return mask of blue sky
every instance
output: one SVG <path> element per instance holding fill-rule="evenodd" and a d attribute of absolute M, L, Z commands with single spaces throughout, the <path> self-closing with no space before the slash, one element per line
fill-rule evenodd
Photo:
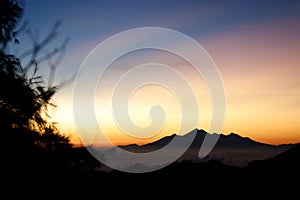
<path fill-rule="evenodd" d="M 79 48 L 86 47 L 91 50 L 96 44 L 110 36 L 119 32 L 134 28 L 148 26 L 155 26 L 169 28 L 182 32 L 193 38 L 199 39 L 232 31 L 236 27 L 249 24 L 249 26 L 256 23 L 266 23 L 269 21 L 279 20 L 283 18 L 299 19 L 300 11 L 299 13 L 300 5 L 299 1 L 195 1 L 178 1 L 174 0 L 160 1 L 107 1 L 89 0 L 83 1 L 77 0 L 71 1 L 67 0 L 61 1 L 58 0 L 48 1 L 43 0 L 37 1 L 30 0 L 25 2 L 25 11 L 23 19 L 28 20 L 32 29 L 40 31 L 40 35 L 45 34 L 58 19 L 63 21 L 59 34 L 60 38 L 67 37 L 71 38 L 68 47 L 72 51 Z M 78 56 L 78 60 L 71 64 L 79 63 L 84 57 Z M 82 55 L 88 52 L 81 52 Z M 73 68 L 78 68 L 78 65 Z M 67 71 L 69 72 L 69 66 Z"/>

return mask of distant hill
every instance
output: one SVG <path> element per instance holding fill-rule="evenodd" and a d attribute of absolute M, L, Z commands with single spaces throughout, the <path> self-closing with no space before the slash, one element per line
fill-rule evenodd
<path fill-rule="evenodd" d="M 206 162 L 212 160 L 216 160 L 220 161 L 225 164 L 235 166 L 242 167 L 247 166 L 248 163 L 257 160 L 262 160 L 270 158 L 275 156 L 282 152 L 287 150 L 294 146 L 293 144 L 274 145 L 266 144 L 259 142 L 253 140 L 247 137 L 242 137 L 237 134 L 233 133 L 228 135 L 220 134 L 217 142 L 210 153 L 205 157 L 200 159 L 198 155 L 201 147 L 205 138 L 216 137 L 216 133 L 212 134 L 208 133 L 205 131 L 196 129 L 182 136 L 174 134 L 165 137 L 152 143 L 147 144 L 140 146 L 133 144 L 120 147 L 128 151 L 141 153 L 154 151 L 160 149 L 166 145 L 176 137 L 181 140 L 185 140 L 185 137 L 189 137 L 193 134 L 196 134 L 192 143 L 185 153 L 177 160 L 179 161 L 186 160 L 194 162 Z"/>
<path fill-rule="evenodd" d="M 300 143 L 298 143 L 291 148 L 286 151 L 279 154 L 271 158 L 263 160 L 254 161 L 250 163 L 244 168 L 245 174 L 251 175 L 255 174 L 256 175 L 264 176 L 285 177 L 292 177 L 299 176 L 300 174 L 299 170 L 300 168 Z"/>

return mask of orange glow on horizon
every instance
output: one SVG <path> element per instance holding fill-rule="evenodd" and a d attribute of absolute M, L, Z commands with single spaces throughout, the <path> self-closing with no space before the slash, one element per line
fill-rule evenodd
<path fill-rule="evenodd" d="M 299 41 L 300 30 L 296 31 L 299 34 L 289 35 L 289 38 L 284 37 L 285 31 L 292 28 L 289 22 L 276 22 L 265 27 L 265 23 L 255 27 L 248 26 L 243 28 L 242 26 L 235 30 L 221 35 L 215 35 L 199 40 L 213 59 L 219 68 L 224 83 L 227 107 L 226 108 L 226 116 L 222 133 L 227 134 L 234 132 L 244 137 L 248 137 L 254 140 L 270 144 L 278 144 L 295 143 L 300 142 L 300 125 L 299 121 L 300 111 L 300 81 L 298 77 L 300 73 L 300 62 L 299 58 L 300 52 L 300 39 Z M 143 144 L 152 142 L 165 136 L 178 132 L 178 109 L 172 107 L 177 105 L 174 97 L 164 95 L 163 91 L 155 90 L 148 88 L 147 94 L 154 99 L 147 98 L 148 104 L 142 105 L 138 108 L 131 107 L 133 121 L 141 126 L 145 126 L 150 123 L 145 114 L 149 109 L 149 104 L 152 104 L 159 96 L 162 103 L 167 105 L 168 114 L 173 118 L 165 128 L 165 129 L 154 136 L 144 139 L 132 138 L 124 134 L 115 127 L 110 119 L 106 116 L 110 115 L 109 111 L 100 112 L 106 124 L 104 130 L 109 136 L 113 143 L 117 145 L 134 144 Z M 58 109 L 54 119 L 60 123 L 63 130 L 67 134 L 72 131 L 71 141 L 76 144 L 81 142 L 75 131 L 72 112 L 72 99 L 71 88 L 68 88 L 65 94 L 61 92 L 57 99 L 58 105 Z M 197 81 L 192 72 L 186 70 L 184 65 L 181 69 L 198 87 L 193 88 L 196 92 L 201 113 L 200 122 L 196 128 L 203 129 L 208 131 L 211 115 L 210 110 L 211 106 L 207 94 L 201 94 L 206 85 Z M 135 95 L 133 101 L 141 102 L 146 93 L 141 92 Z M 95 130 L 94 127 L 86 127 L 87 133 Z M 277 24 L 281 23 L 282 27 Z"/>

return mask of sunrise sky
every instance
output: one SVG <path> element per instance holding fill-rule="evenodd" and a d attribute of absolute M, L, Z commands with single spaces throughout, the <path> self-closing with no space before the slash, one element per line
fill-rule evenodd
<path fill-rule="evenodd" d="M 300 1 L 294 1 L 170 1 L 99 1 L 93 0 L 57 1 L 32 1 L 25 1 L 24 8 L 24 19 L 28 19 L 31 29 L 39 31 L 41 37 L 48 32 L 56 20 L 61 19 L 63 23 L 59 31 L 58 42 L 66 37 L 70 38 L 65 56 L 56 73 L 55 80 L 59 83 L 77 72 L 86 57 L 96 45 L 113 35 L 129 29 L 144 27 L 160 27 L 172 29 L 187 35 L 201 44 L 217 66 L 223 81 L 224 90 L 226 95 L 226 112 L 222 134 L 228 134 L 232 132 L 259 141 L 272 144 L 291 143 L 300 141 L 300 30 Z M 110 93 L 119 71 L 112 69 L 111 74 L 105 77 L 110 84 L 102 91 L 96 91 L 95 96 L 96 100 L 95 113 L 103 129 L 116 144 L 149 142 L 178 131 L 178 125 L 180 121 L 180 108 L 176 99 L 166 88 L 155 85 L 143 87 L 132 96 L 129 105 L 129 113 L 132 117 L 132 121 L 138 126 L 145 126 L 150 125 L 149 110 L 152 105 L 160 104 L 165 110 L 167 120 L 163 129 L 153 136 L 150 132 L 147 136 L 131 137 L 121 132 L 114 123 L 108 104 Z M 186 130 L 196 128 L 208 130 L 211 114 L 210 96 L 201 77 L 196 77 L 189 65 L 175 56 L 164 52 L 150 50 L 133 53 L 119 59 L 113 64 L 116 69 L 125 69 L 132 66 L 154 60 L 174 68 L 187 77 L 191 83 L 198 103 L 201 116 L 197 127 L 187 127 Z M 70 84 L 59 90 L 55 97 L 54 101 L 58 106 L 53 115 L 53 120 L 59 122 L 59 126 L 66 135 L 70 135 L 71 141 L 76 144 L 81 143 L 76 131 L 73 116 L 73 91 L 74 83 Z M 97 133 L 97 128 L 83 120 L 81 124 L 75 124 L 87 130 L 82 135 L 88 138 Z M 156 68 L 157 77 L 167 77 L 164 73 Z M 180 91 L 181 84 L 176 82 L 175 87 Z M 176 46 L 184 45 L 173 41 Z M 85 87 L 90 87 L 88 79 Z M 81 109 L 84 113 L 84 104 Z"/>

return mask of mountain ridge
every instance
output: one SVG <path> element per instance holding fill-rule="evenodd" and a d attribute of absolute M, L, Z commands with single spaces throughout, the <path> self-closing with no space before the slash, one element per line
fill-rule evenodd
<path fill-rule="evenodd" d="M 183 137 L 189 134 L 193 134 L 194 131 L 197 131 L 197 135 L 200 132 L 211 135 L 215 135 L 216 134 L 220 136 L 229 137 L 236 137 L 240 138 L 257 143 L 265 145 L 277 147 L 282 146 L 286 146 L 298 144 L 299 143 L 289 143 L 273 144 L 261 142 L 246 136 L 242 136 L 237 133 L 231 132 L 229 134 L 217 133 L 210 133 L 206 131 L 203 129 L 195 129 L 185 134 L 181 135 L 174 133 L 170 135 L 165 136 L 155 141 L 143 144 L 135 144 L 137 143 L 122 145 L 118 145 L 118 147 L 125 147 L 134 146 L 138 147 L 147 146 L 151 145 L 156 144 L 162 140 L 164 140 L 164 141 L 173 139 L 175 137 Z"/>
<path fill-rule="evenodd" d="M 166 136 L 158 140 L 142 145 L 133 144 L 117 146 L 127 151 L 138 153 L 147 153 L 155 151 L 164 147 L 172 141 L 176 137 L 179 141 L 183 141 L 188 137 L 193 136 L 190 134 L 195 134 L 194 138 L 192 142 L 188 148 L 182 155 L 178 160 L 179 161 L 186 160 L 194 162 L 206 162 L 210 160 L 218 160 L 224 163 L 229 165 L 242 167 L 255 160 L 262 160 L 270 158 L 278 154 L 291 148 L 295 144 L 282 144 L 278 145 L 268 144 L 256 141 L 248 137 L 244 137 L 232 132 L 228 135 L 216 133 L 209 133 L 202 129 L 195 129 L 183 135 L 179 135 L 174 133 L 168 136 Z M 205 138 L 209 139 L 214 139 L 209 137 L 215 137 L 219 136 L 215 144 L 210 152 L 203 158 L 199 158 L 199 152 L 202 146 L 204 140 Z M 186 143 L 182 142 L 183 146 Z"/>

